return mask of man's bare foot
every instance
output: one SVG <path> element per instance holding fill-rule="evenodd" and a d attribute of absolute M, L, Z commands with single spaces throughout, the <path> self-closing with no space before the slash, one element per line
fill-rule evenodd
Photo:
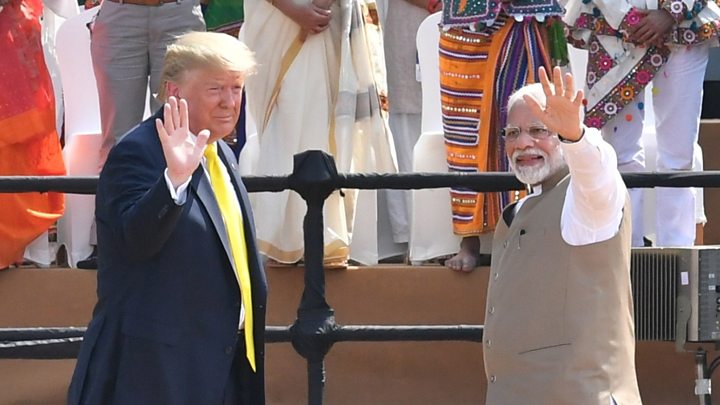
<path fill-rule="evenodd" d="M 455 271 L 471 272 L 476 268 L 479 263 L 480 255 L 479 251 L 480 245 L 479 237 L 475 236 L 470 237 L 464 237 L 461 242 L 460 246 L 460 250 L 457 254 L 446 261 L 445 266 Z"/>

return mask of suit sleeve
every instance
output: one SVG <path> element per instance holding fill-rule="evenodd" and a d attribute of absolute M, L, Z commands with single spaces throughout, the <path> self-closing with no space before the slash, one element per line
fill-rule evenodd
<path fill-rule="evenodd" d="M 98 192 L 103 194 L 101 200 L 107 205 L 99 207 L 99 212 L 104 212 L 103 220 L 111 226 L 115 240 L 127 254 L 130 259 L 143 260 L 153 256 L 161 250 L 175 228 L 184 208 L 174 203 L 167 186 L 164 177 L 165 162 L 162 153 L 153 148 L 128 140 L 117 145 L 112 151 L 102 173 Z"/>

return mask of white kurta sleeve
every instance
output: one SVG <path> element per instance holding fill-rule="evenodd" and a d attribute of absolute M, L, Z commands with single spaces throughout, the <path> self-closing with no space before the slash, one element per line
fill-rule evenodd
<path fill-rule="evenodd" d="M 617 233 L 623 216 L 623 208 L 627 191 L 617 167 L 617 158 L 613 147 L 603 140 L 598 129 L 586 128 L 583 138 L 575 143 L 562 143 L 563 152 L 571 174 L 570 184 L 564 203 L 561 219 L 562 238 L 571 245 L 579 246 L 608 240 Z"/>

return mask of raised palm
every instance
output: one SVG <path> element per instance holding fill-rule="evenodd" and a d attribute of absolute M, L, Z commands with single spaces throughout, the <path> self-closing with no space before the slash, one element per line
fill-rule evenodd
<path fill-rule="evenodd" d="M 183 99 L 178 100 L 171 96 L 164 106 L 164 120 L 156 119 L 156 126 L 167 165 L 169 179 L 175 187 L 187 181 L 199 165 L 201 160 L 210 134 L 209 130 L 205 129 L 199 132 L 195 138 L 191 135 L 189 128 L 188 107 L 187 102 Z"/>
<path fill-rule="evenodd" d="M 552 131 L 571 141 L 576 141 L 582 136 L 581 120 L 582 104 L 584 95 L 582 90 L 575 91 L 573 77 L 571 73 L 566 73 L 564 79 L 560 67 L 555 67 L 553 71 L 553 82 L 550 81 L 544 68 L 540 67 L 538 74 L 546 97 L 546 103 L 544 108 L 531 96 L 526 95 L 524 99 L 531 111 Z"/>

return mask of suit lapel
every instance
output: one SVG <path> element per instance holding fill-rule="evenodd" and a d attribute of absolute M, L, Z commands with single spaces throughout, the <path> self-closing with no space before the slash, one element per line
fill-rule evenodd
<path fill-rule="evenodd" d="M 204 169 L 201 165 L 194 173 L 190 185 L 191 188 L 195 190 L 198 199 L 205 208 L 221 241 L 230 263 L 234 270 L 234 262 L 232 259 L 232 252 L 227 234 L 227 231 L 218 205 L 209 180 L 205 173 Z"/>

